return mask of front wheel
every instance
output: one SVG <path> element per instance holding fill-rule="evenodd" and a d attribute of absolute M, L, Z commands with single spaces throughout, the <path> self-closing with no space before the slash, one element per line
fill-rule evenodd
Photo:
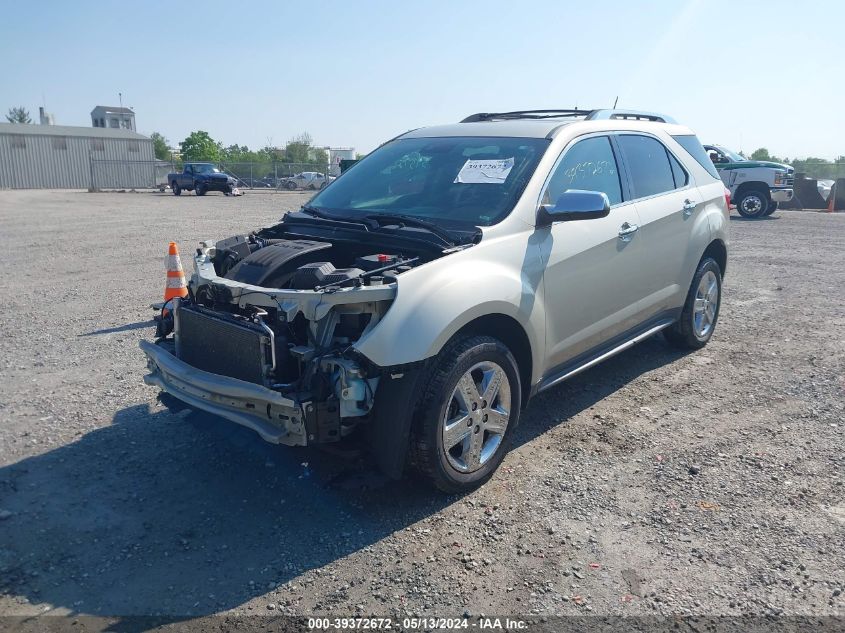
<path fill-rule="evenodd" d="M 195 183 L 195 194 L 198 196 L 203 196 L 205 195 L 207 191 L 206 187 L 203 183 L 199 182 Z"/>
<path fill-rule="evenodd" d="M 438 489 L 450 493 L 469 491 L 486 482 L 498 467 L 507 451 L 510 436 L 518 421 L 521 405 L 521 386 L 516 361 L 506 346 L 496 339 L 486 336 L 473 336 L 459 339 L 448 345 L 438 356 L 431 367 L 414 421 L 412 437 L 412 459 L 415 466 Z"/>
<path fill-rule="evenodd" d="M 665 338 L 673 346 L 684 349 L 700 349 L 708 343 L 715 329 L 718 319 L 721 300 L 721 270 L 717 262 L 708 256 L 700 262 L 692 281 L 680 319 L 664 331 Z"/>
<path fill-rule="evenodd" d="M 750 190 L 743 193 L 736 203 L 737 210 L 743 217 L 750 218 L 758 218 L 765 215 L 770 203 L 768 194 L 761 190 Z"/>

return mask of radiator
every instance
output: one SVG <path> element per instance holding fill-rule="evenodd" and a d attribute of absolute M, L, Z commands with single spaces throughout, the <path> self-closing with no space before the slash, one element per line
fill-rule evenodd
<path fill-rule="evenodd" d="M 177 357 L 188 364 L 201 370 L 258 384 L 264 384 L 266 370 L 271 365 L 269 343 L 269 338 L 263 329 L 246 323 L 242 324 L 226 317 L 213 315 L 194 307 L 180 307 L 176 316 L 178 324 L 177 341 Z"/>

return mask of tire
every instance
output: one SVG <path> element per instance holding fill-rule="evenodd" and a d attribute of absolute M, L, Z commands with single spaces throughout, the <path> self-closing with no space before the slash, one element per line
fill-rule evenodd
<path fill-rule="evenodd" d="M 177 196 L 181 195 L 182 191 L 181 187 L 179 185 L 175 180 L 171 184 L 171 189 L 173 194 Z"/>
<path fill-rule="evenodd" d="M 296 190 L 297 186 L 295 182 L 293 181 L 287 181 L 285 184 L 285 188 L 292 191 Z"/>
<path fill-rule="evenodd" d="M 709 256 L 701 260 L 694 276 L 679 320 L 671 326 L 663 331 L 668 342 L 674 346 L 683 349 L 701 349 L 708 343 L 717 325 L 722 295 L 722 274 L 718 263 Z"/>
<path fill-rule="evenodd" d="M 762 215 L 766 216 L 770 216 L 771 215 L 778 209 L 779 203 L 775 201 L 770 200 L 767 208 L 765 213 Z"/>
<path fill-rule="evenodd" d="M 461 337 L 446 346 L 434 360 L 423 383 L 423 389 L 415 413 L 411 436 L 411 460 L 416 469 L 441 491 L 449 493 L 467 492 L 488 481 L 506 454 L 512 433 L 518 422 L 521 406 L 521 386 L 516 361 L 506 346 L 498 340 L 488 336 Z M 494 394 L 488 403 L 485 394 Z M 460 391 L 461 383 L 466 390 Z M 489 391 L 483 391 L 486 384 Z"/>
<path fill-rule="evenodd" d="M 205 185 L 201 182 L 197 182 L 196 184 L 195 182 L 195 194 L 198 196 L 203 196 L 207 193 L 207 189 Z"/>
<path fill-rule="evenodd" d="M 750 218 L 756 218 L 763 217 L 771 203 L 769 197 L 768 192 L 758 189 L 746 190 L 736 203 L 737 210 L 743 217 Z"/>

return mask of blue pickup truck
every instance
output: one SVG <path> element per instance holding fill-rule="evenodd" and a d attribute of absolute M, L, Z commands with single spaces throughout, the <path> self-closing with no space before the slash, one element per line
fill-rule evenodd
<path fill-rule="evenodd" d="M 183 190 L 193 191 L 200 196 L 204 195 L 209 191 L 220 191 L 227 195 L 231 194 L 235 186 L 235 179 L 219 171 L 212 163 L 185 163 L 182 173 L 169 173 L 167 179 L 174 195 L 181 195 Z"/>

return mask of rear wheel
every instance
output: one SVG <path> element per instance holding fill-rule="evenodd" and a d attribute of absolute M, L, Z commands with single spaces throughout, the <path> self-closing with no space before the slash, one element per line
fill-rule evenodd
<path fill-rule="evenodd" d="M 179 185 L 175 180 L 171 184 L 171 189 L 174 195 L 178 196 L 181 195 L 182 191 L 181 187 Z"/>
<path fill-rule="evenodd" d="M 758 218 L 765 215 L 770 203 L 768 194 L 763 190 L 748 190 L 744 192 L 736 203 L 737 210 L 743 217 L 750 218 Z"/>
<path fill-rule="evenodd" d="M 721 298 L 721 271 L 717 262 L 712 257 L 704 257 L 700 263 L 693 278 L 680 319 L 664 331 L 665 338 L 674 346 L 685 349 L 700 349 L 708 343 L 715 329 L 718 320 Z"/>
<path fill-rule="evenodd" d="M 451 493 L 471 490 L 487 481 L 498 467 L 507 451 L 510 436 L 518 421 L 521 404 L 521 389 L 517 367 L 514 357 L 503 343 L 489 336 L 474 336 L 459 339 L 447 346 L 434 361 L 415 418 L 412 439 L 412 457 L 415 467 L 440 490 Z"/>

